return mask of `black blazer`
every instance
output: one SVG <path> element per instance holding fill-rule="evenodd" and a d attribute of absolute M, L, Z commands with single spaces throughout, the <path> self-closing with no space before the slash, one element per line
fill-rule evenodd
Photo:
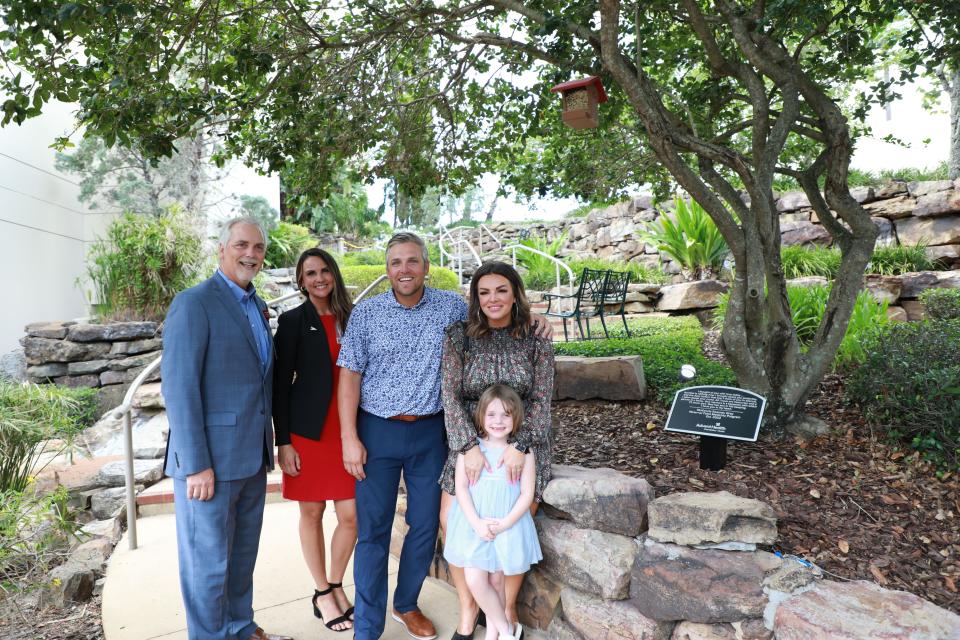
<path fill-rule="evenodd" d="M 273 404 L 273 417 L 277 445 L 291 444 L 290 433 L 314 440 L 319 440 L 328 410 L 337 410 L 336 406 L 330 407 L 333 389 L 333 364 L 324 326 L 311 302 L 307 300 L 301 306 L 279 315 L 278 328 L 274 337 L 276 359 L 274 367 Z"/>

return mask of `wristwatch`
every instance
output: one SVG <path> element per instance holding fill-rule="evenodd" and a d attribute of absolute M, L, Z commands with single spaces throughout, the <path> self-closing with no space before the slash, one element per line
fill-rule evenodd
<path fill-rule="evenodd" d="M 530 445 L 524 445 L 518 442 L 511 443 L 516 450 L 523 454 L 527 454 L 530 449 Z"/>

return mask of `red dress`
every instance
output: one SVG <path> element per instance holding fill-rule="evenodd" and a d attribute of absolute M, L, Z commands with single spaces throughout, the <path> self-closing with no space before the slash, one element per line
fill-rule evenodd
<path fill-rule="evenodd" d="M 290 500 L 314 502 L 330 500 L 355 499 L 355 479 L 347 473 L 343 465 L 339 418 L 336 402 L 340 369 L 334 365 L 332 402 L 326 416 L 320 440 L 314 440 L 291 433 L 291 444 L 300 456 L 300 474 L 295 477 L 283 473 L 282 488 L 283 497 Z M 335 317 L 331 315 L 320 316 L 328 341 L 331 359 L 335 364 L 341 347 L 338 342 Z"/>

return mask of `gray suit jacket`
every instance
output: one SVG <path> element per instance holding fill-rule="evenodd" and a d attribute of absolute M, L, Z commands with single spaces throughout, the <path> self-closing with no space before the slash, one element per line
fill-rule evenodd
<path fill-rule="evenodd" d="M 180 479 L 212 467 L 217 481 L 235 480 L 252 476 L 265 464 L 273 469 L 273 434 L 271 420 L 273 369 L 272 343 L 266 372 L 261 365 L 254 337 L 246 316 L 221 276 L 215 274 L 208 280 L 177 295 L 168 312 L 163 328 L 162 387 L 170 427 L 165 470 L 167 475 Z M 257 307 L 266 310 L 264 302 L 256 296 Z"/>

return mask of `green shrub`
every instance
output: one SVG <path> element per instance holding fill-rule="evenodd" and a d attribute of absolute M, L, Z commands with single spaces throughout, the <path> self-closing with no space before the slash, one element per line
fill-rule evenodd
<path fill-rule="evenodd" d="M 843 339 L 838 349 L 833 367 L 842 368 L 862 362 L 866 355 L 861 342 L 873 331 L 889 323 L 886 302 L 877 302 L 870 293 L 864 290 L 859 292 Z M 816 334 L 824 315 L 832 284 L 807 286 L 795 285 L 787 285 L 787 295 L 797 336 L 802 348 L 808 347 Z M 714 319 L 717 326 L 722 327 L 728 302 L 728 294 L 721 294 L 718 306 L 714 311 Z"/>
<path fill-rule="evenodd" d="M 344 266 L 340 269 L 347 287 L 356 287 L 350 290 L 351 295 L 356 296 L 380 276 L 385 274 L 385 266 L 363 265 Z M 437 266 L 431 266 L 426 284 L 434 288 L 455 291 L 460 291 L 457 276 L 453 271 Z M 389 290 L 390 286 L 389 281 L 385 280 L 366 296 L 370 297 Z"/>
<path fill-rule="evenodd" d="M 688 203 L 680 198 L 675 198 L 675 210 L 672 215 L 665 212 L 654 222 L 645 225 L 643 234 L 645 239 L 656 244 L 658 249 L 666 253 L 675 261 L 694 279 L 712 278 L 720 274 L 725 259 L 729 252 L 727 245 L 716 225 L 707 213 L 697 202 L 692 200 Z"/>
<path fill-rule="evenodd" d="M 936 267 L 925 252 L 925 244 L 920 243 L 916 245 L 906 245 L 884 246 L 875 248 L 871 260 L 866 269 L 867 273 L 872 273 L 884 275 L 898 275 L 911 272 L 931 270 Z"/>
<path fill-rule="evenodd" d="M 960 320 L 926 320 L 921 322 L 892 324 L 877 332 L 865 345 L 866 357 L 863 363 L 848 379 L 845 390 L 848 397 L 860 406 L 866 418 L 871 424 L 886 428 L 892 438 L 904 440 L 943 470 L 960 470 L 960 360 L 957 356 L 957 346 L 960 342 Z"/>
<path fill-rule="evenodd" d="M 194 284 L 198 270 L 202 262 L 202 241 L 194 221 L 177 209 L 172 208 L 157 218 L 127 213 L 110 223 L 105 238 L 98 239 L 91 247 L 88 258 L 87 274 L 96 292 L 98 315 L 104 319 L 162 319 L 174 296 L 180 291 Z"/>
<path fill-rule="evenodd" d="M 338 257 L 338 261 L 341 266 L 356 266 L 360 265 L 375 266 L 385 266 L 385 251 L 378 249 L 366 249 L 364 250 L 348 252 Z"/>
<path fill-rule="evenodd" d="M 548 290 L 556 287 L 556 273 L 557 265 L 548 257 L 528 251 L 516 250 L 516 261 L 526 269 L 523 279 L 526 288 L 534 290 Z M 568 234 L 564 233 L 550 242 L 543 238 L 535 237 L 520 240 L 519 244 L 542 252 L 555 257 L 566 240 Z M 566 270 L 561 267 L 560 272 L 561 284 L 569 282 Z"/>
<path fill-rule="evenodd" d="M 46 440 L 59 439 L 64 441 L 62 446 L 69 446 L 74 436 L 96 420 L 96 390 L 67 388 L 54 385 L 16 384 L 0 381 L 0 491 L 10 491 L 19 492 L 24 490 L 42 452 L 40 444 Z"/>
<path fill-rule="evenodd" d="M 578 279 L 584 268 L 599 270 L 627 271 L 631 274 L 630 281 L 634 283 L 664 283 L 669 281 L 670 277 L 658 268 L 653 268 L 638 262 L 629 262 L 611 261 L 600 258 L 580 258 L 566 260 L 567 264 L 571 267 Z"/>
<path fill-rule="evenodd" d="M 71 537 L 75 536 L 80 526 L 69 509 L 70 494 L 66 487 L 60 485 L 53 493 L 38 496 L 34 491 L 0 491 L 0 587 L 5 591 L 24 591 L 36 589 L 44 585 L 43 576 L 69 550 Z"/>
<path fill-rule="evenodd" d="M 953 289 L 933 288 L 923 291 L 919 297 L 925 308 L 927 317 L 931 319 L 943 320 L 960 319 L 960 289 Z"/>
<path fill-rule="evenodd" d="M 316 246 L 316 240 L 311 236 L 309 228 L 296 224 L 280 221 L 276 228 L 267 233 L 269 240 L 265 258 L 265 267 L 270 268 L 294 267 L 304 250 Z"/>
<path fill-rule="evenodd" d="M 781 261 L 785 277 L 789 279 L 812 276 L 818 276 L 833 279 L 839 271 L 841 256 L 839 249 L 824 247 L 807 248 L 800 245 L 794 245 L 781 248 Z"/>
<path fill-rule="evenodd" d="M 693 385 L 734 385 L 737 379 L 728 367 L 706 358 L 702 353 L 703 330 L 698 320 L 691 316 L 666 318 L 636 319 L 629 321 L 631 337 L 626 338 L 622 328 L 611 328 L 611 339 L 575 342 L 555 343 L 555 351 L 557 355 L 597 357 L 623 355 L 642 355 L 646 383 L 663 403 L 670 404 L 677 389 Z M 681 364 L 691 364 L 696 367 L 698 374 L 695 382 L 681 383 L 677 380 Z"/>

